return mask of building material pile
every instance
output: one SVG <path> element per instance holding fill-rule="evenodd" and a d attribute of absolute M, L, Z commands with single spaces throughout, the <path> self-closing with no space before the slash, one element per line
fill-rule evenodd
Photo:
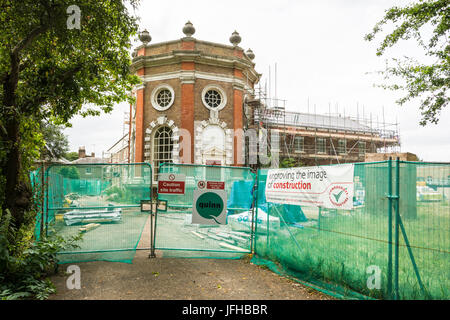
<path fill-rule="evenodd" d="M 117 222 L 121 221 L 121 217 L 122 209 L 120 208 L 111 208 L 106 209 L 84 210 L 79 209 L 70 211 L 65 213 L 63 217 L 66 225 L 69 226 L 75 224 L 83 223 L 102 222 Z"/>

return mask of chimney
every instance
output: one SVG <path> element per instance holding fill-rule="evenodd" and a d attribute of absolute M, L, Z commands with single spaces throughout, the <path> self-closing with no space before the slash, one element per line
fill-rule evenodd
<path fill-rule="evenodd" d="M 86 153 L 85 148 L 84 146 L 80 147 L 79 146 L 78 157 L 79 159 L 84 158 L 86 157 Z"/>

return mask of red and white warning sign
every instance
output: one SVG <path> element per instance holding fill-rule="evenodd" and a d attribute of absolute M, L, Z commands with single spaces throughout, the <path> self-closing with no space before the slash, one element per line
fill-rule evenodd
<path fill-rule="evenodd" d="M 199 180 L 197 184 L 198 188 L 199 189 L 203 189 L 207 186 L 206 185 L 205 181 L 201 180 L 200 182 Z"/>
<path fill-rule="evenodd" d="M 199 180 L 197 184 L 198 189 L 217 190 L 225 190 L 225 182 L 217 181 L 207 181 Z"/>
<path fill-rule="evenodd" d="M 207 189 L 220 190 L 224 190 L 225 188 L 225 182 L 215 181 L 207 181 Z"/>
<path fill-rule="evenodd" d="M 160 175 L 159 173 L 158 188 L 158 193 L 161 194 L 184 194 L 185 192 L 185 176 L 184 174 L 162 173 Z"/>

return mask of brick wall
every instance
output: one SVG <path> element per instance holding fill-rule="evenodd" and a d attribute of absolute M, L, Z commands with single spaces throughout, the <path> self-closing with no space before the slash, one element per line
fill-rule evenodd
<path fill-rule="evenodd" d="M 152 66 L 140 67 L 136 74 L 143 76 L 161 75 L 185 71 L 196 71 L 214 77 L 226 77 L 227 81 L 211 80 L 197 78 L 182 81 L 178 76 L 168 80 L 149 81 L 145 83 L 145 90 L 137 91 L 136 114 L 136 141 L 135 158 L 138 162 L 143 161 L 143 150 L 145 131 L 151 122 L 163 115 L 169 120 L 173 120 L 175 125 L 181 129 L 186 129 L 191 132 L 192 162 L 194 161 L 194 124 L 198 121 L 209 120 L 211 111 L 202 104 L 202 91 L 208 85 L 217 85 L 224 91 L 227 97 L 227 104 L 219 113 L 219 119 L 227 124 L 228 129 L 243 128 L 243 114 L 242 105 L 243 95 L 242 90 L 233 87 L 232 80 L 237 78 L 247 81 L 243 71 L 233 66 L 225 67 L 218 60 L 216 66 L 214 61 L 203 63 L 187 59 L 183 61 L 183 57 L 177 60 L 170 60 L 171 53 L 175 50 L 194 50 L 199 51 L 203 54 L 211 54 L 224 57 L 243 59 L 242 49 L 225 46 L 184 38 L 178 41 L 148 46 L 145 50 L 145 55 L 160 55 L 157 57 L 165 57 L 169 62 L 155 66 L 155 59 L 151 59 Z M 174 90 L 175 98 L 173 105 L 166 111 L 158 111 L 152 106 L 151 99 L 153 90 L 161 84 L 167 84 Z M 253 82 L 248 84 L 253 88 Z"/>

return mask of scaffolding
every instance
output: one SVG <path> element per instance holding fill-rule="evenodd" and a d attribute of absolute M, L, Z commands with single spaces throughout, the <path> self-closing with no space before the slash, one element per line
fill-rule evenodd
<path fill-rule="evenodd" d="M 321 165 L 339 163 L 364 162 L 366 153 L 385 153 L 400 152 L 400 138 L 398 128 L 398 123 L 388 123 L 384 121 L 384 111 L 382 122 L 377 118 L 375 122 L 371 113 L 369 117 L 360 116 L 359 111 L 356 117 L 338 113 L 318 114 L 314 109 L 314 113 L 304 112 L 294 112 L 286 110 L 286 100 L 274 98 L 267 96 L 267 88 L 259 87 L 246 93 L 248 97 L 244 102 L 245 113 L 247 117 L 246 122 L 246 129 L 255 129 L 259 133 L 264 132 L 267 137 L 268 149 L 272 152 L 279 152 L 280 161 L 287 159 L 294 165 Z M 273 141 L 272 133 L 277 131 L 279 141 Z M 259 168 L 257 164 L 251 167 Z"/>

